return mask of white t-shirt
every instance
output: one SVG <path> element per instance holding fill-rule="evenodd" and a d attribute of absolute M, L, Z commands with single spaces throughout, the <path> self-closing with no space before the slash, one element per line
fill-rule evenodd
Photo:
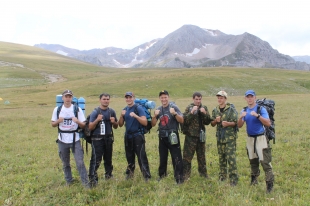
<path fill-rule="evenodd" d="M 70 104 L 72 105 L 68 108 L 67 108 L 64 106 L 63 105 L 59 114 L 59 117 L 63 117 L 64 119 L 64 121 L 59 124 L 59 129 L 63 131 L 73 131 L 77 129 L 78 128 L 78 124 L 73 121 L 72 118 L 75 117 L 74 112 L 74 105 Z M 72 143 L 73 141 L 73 133 L 62 133 L 60 134 L 62 135 L 58 134 L 58 138 L 61 142 L 68 143 Z M 85 117 L 83 112 L 81 108 L 79 108 L 78 115 L 78 119 L 80 122 L 84 122 L 85 121 Z M 57 108 L 59 107 L 55 107 L 52 115 L 51 121 L 56 121 L 57 119 Z M 79 133 L 76 132 L 76 135 L 75 140 L 78 141 L 79 139 Z"/>

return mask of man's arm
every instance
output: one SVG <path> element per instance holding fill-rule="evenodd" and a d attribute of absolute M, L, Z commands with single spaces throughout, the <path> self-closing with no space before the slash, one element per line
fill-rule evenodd
<path fill-rule="evenodd" d="M 58 117 L 60 118 L 55 121 L 51 121 L 52 128 L 53 127 L 58 127 L 58 126 L 62 121 L 63 123 L 64 118 L 62 117 Z"/>
<path fill-rule="evenodd" d="M 122 110 L 118 123 L 119 127 L 122 127 L 124 124 L 124 116 L 126 112 L 126 110 Z"/>

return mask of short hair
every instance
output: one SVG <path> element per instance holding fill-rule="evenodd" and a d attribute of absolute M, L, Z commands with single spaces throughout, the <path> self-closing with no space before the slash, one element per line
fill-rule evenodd
<path fill-rule="evenodd" d="M 101 95 L 100 93 L 99 99 L 103 98 L 101 97 L 104 96 L 109 97 L 110 99 L 110 95 L 107 93 L 102 93 Z"/>
<path fill-rule="evenodd" d="M 197 96 L 198 97 L 202 97 L 202 94 L 199 92 L 195 92 L 193 95 L 193 99 Z"/>

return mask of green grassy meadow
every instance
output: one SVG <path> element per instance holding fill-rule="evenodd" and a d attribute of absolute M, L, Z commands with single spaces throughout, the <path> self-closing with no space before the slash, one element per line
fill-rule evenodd
<path fill-rule="evenodd" d="M 306 71 L 297 71 L 278 69 L 233 68 L 208 68 L 174 69 L 159 68 L 149 69 L 122 69 L 98 67 L 33 47 L 0 42 L 0 99 L 0 122 L 1 128 L 0 143 L 1 147 L 0 164 L 0 205 L 7 205 L 310 205 L 310 169 L 309 150 L 310 146 L 308 122 L 310 115 L 306 110 L 310 100 L 310 73 Z M 228 181 L 223 183 L 218 181 L 218 159 L 214 127 L 207 126 L 207 149 L 206 153 L 209 179 L 199 178 L 196 157 L 192 161 L 192 174 L 190 180 L 181 185 L 175 185 L 171 161 L 168 166 L 168 177 L 157 183 L 157 171 L 159 163 L 158 140 L 155 127 L 146 137 L 146 149 L 151 169 L 152 179 L 148 183 L 144 182 L 138 167 L 133 180 L 126 181 L 124 173 L 126 166 L 123 138 L 124 127 L 114 130 L 115 137 L 113 158 L 114 172 L 114 179 L 105 182 L 103 175 L 103 164 L 99 169 L 99 184 L 96 188 L 89 190 L 83 188 L 80 182 L 69 187 L 65 185 L 61 161 L 58 155 L 58 148 L 56 143 L 57 129 L 51 127 L 50 121 L 56 98 L 64 89 L 71 89 L 76 97 L 83 96 L 86 100 L 86 114 L 90 113 L 98 104 L 98 95 L 103 92 L 108 92 L 111 96 L 110 106 L 115 109 L 118 117 L 125 104 L 123 96 L 126 91 L 133 91 L 137 98 L 147 98 L 154 101 L 159 105 L 158 92 L 164 88 L 170 92 L 170 100 L 175 102 L 183 112 L 186 106 L 192 102 L 191 94 L 196 91 L 203 93 L 203 102 L 211 112 L 218 102 L 215 95 L 222 88 L 229 94 L 228 101 L 234 103 L 238 111 L 247 104 L 242 96 L 247 89 L 254 89 L 260 98 L 270 98 L 276 101 L 276 144 L 272 144 L 273 159 L 272 163 L 275 175 L 274 192 L 266 195 L 263 169 L 257 187 L 250 187 L 250 167 L 245 148 L 245 128 L 240 129 L 237 145 L 237 160 L 239 176 L 239 184 L 235 187 L 231 187 Z M 59 75 L 61 81 L 51 83 L 45 78 L 50 75 Z M 71 164 L 74 178 L 79 179 L 73 157 Z M 90 156 L 90 152 L 83 157 L 88 170 Z M 185 136 L 181 135 L 182 144 Z"/>

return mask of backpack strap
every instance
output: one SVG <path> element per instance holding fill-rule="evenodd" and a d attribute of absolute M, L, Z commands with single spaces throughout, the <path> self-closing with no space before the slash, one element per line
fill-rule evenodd
<path fill-rule="evenodd" d="M 59 125 L 58 126 L 58 132 L 62 140 L 61 132 L 62 133 L 73 133 L 73 140 L 72 153 L 76 152 L 75 151 L 75 145 L 76 133 L 78 130 L 79 129 L 72 131 L 64 131 L 60 130 Z M 77 104 L 74 104 L 74 108 L 73 111 L 76 118 L 78 118 L 78 116 L 79 108 Z M 57 108 L 57 119 L 59 119 L 59 115 L 61 111 L 63 104 L 61 105 Z"/>
<path fill-rule="evenodd" d="M 259 105 L 257 105 L 257 113 L 261 115 L 261 106 Z"/>

